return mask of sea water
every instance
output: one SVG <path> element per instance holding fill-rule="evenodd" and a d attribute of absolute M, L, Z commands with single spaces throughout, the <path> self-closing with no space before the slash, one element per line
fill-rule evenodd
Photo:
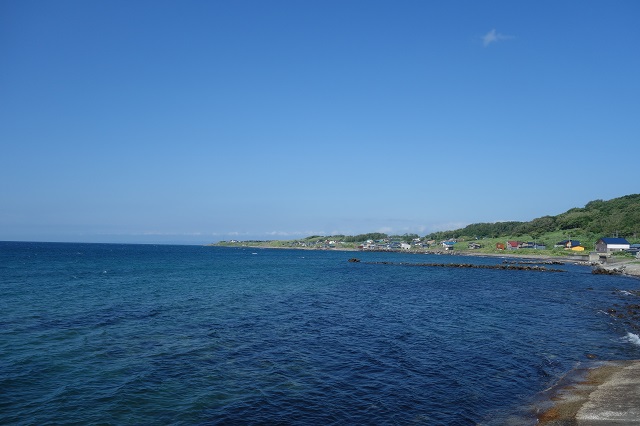
<path fill-rule="evenodd" d="M 527 410 L 533 400 L 566 373 L 595 355 L 600 359 L 640 359 L 637 332 L 607 311 L 613 306 L 633 299 L 640 281 L 625 277 L 592 275 L 587 267 L 564 265 L 565 273 L 479 269 L 409 267 L 397 263 L 463 263 L 499 264 L 503 259 L 398 254 L 176 246 L 36 243 L 0 243 L 0 424 L 397 424 L 454 425 L 534 422 Z M 364 262 L 347 262 L 354 255 Z M 395 264 L 370 264 L 365 261 Z"/>

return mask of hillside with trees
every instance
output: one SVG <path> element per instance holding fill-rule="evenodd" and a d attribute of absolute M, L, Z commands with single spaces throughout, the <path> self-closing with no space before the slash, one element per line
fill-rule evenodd
<path fill-rule="evenodd" d="M 515 221 L 490 223 L 480 223 L 472 224 L 460 229 L 433 233 L 425 237 L 429 239 L 442 240 L 453 238 L 465 238 L 469 239 L 529 236 L 535 238 L 543 235 L 560 231 L 568 235 L 618 236 L 637 239 L 640 234 L 640 194 L 633 194 L 605 201 L 601 200 L 595 200 L 588 203 L 582 208 L 574 208 L 556 216 L 545 216 L 534 219 L 528 222 L 519 222 Z"/>

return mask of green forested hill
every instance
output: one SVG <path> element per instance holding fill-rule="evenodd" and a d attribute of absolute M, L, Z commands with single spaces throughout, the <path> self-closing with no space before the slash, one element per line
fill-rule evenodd
<path fill-rule="evenodd" d="M 465 237 L 486 237 L 495 238 L 505 236 L 513 236 L 526 235 L 535 236 L 557 231 L 573 230 L 578 233 L 597 234 L 603 236 L 619 235 L 621 237 L 637 237 L 640 233 L 640 194 L 633 194 L 605 201 L 601 200 L 595 200 L 588 203 L 582 208 L 574 208 L 556 216 L 545 216 L 534 219 L 528 222 L 505 222 L 472 224 L 462 229 L 434 233 L 427 236 L 427 238 L 439 240 L 443 239 Z"/>

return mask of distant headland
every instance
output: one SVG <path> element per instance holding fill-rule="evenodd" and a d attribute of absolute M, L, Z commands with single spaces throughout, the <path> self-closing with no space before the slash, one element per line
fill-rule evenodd
<path fill-rule="evenodd" d="M 422 236 L 415 234 L 391 235 L 376 232 L 351 236 L 343 235 L 315 235 L 293 240 L 238 240 L 220 241 L 213 246 L 319 250 L 370 251 L 391 251 L 417 253 L 531 257 L 563 257 L 571 260 L 605 264 L 609 269 L 618 268 L 633 275 L 640 275 L 640 194 L 633 194 L 605 201 L 601 200 L 591 201 L 581 208 L 573 208 L 556 216 L 543 216 L 527 222 L 516 222 L 476 223 L 457 230 L 437 232 Z"/>

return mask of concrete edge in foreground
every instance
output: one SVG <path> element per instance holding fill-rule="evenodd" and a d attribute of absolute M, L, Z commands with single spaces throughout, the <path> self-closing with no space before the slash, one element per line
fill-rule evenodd
<path fill-rule="evenodd" d="M 576 377 L 580 377 L 577 382 L 561 383 L 549 392 L 552 405 L 542 406 L 537 416 L 540 425 L 552 426 L 569 425 L 585 426 L 608 425 L 640 425 L 640 359 L 629 361 L 607 361 L 599 363 L 594 368 L 576 372 Z"/>

